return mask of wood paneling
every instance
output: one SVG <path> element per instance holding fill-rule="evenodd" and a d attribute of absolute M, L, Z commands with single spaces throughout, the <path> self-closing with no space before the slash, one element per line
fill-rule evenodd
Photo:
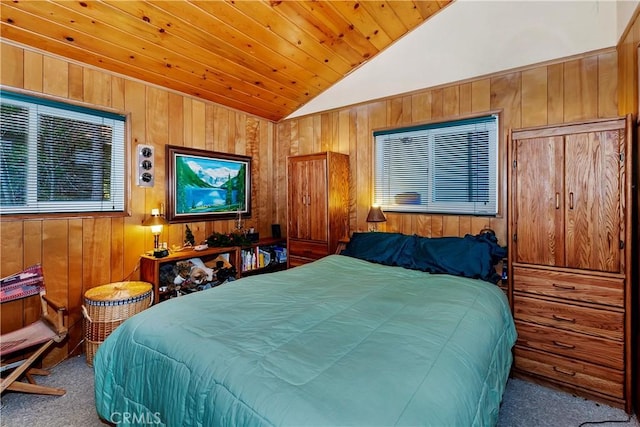
<path fill-rule="evenodd" d="M 341 132 L 330 132 L 326 127 L 316 126 L 313 131 L 323 143 L 335 150 L 349 155 L 351 166 L 351 188 L 350 225 L 351 231 L 367 230 L 366 216 L 372 197 L 373 159 L 373 130 L 453 119 L 470 114 L 479 114 L 500 111 L 502 134 L 500 140 L 499 215 L 495 217 L 474 217 L 445 215 L 387 214 L 387 223 L 377 224 L 380 230 L 435 236 L 463 235 L 467 233 L 476 233 L 488 226 L 495 230 L 501 244 L 507 244 L 506 201 L 506 136 L 508 129 L 567 122 L 578 119 L 617 116 L 614 107 L 617 103 L 617 52 L 612 49 L 552 64 L 537 66 L 515 72 L 509 72 L 462 83 L 427 89 L 409 94 L 343 108 L 322 115 L 337 113 L 341 119 Z M 288 148 L 291 155 L 313 152 L 317 148 L 309 140 L 289 131 L 311 122 L 316 115 L 296 118 L 279 123 L 276 128 L 278 140 Z M 282 204 L 284 199 L 278 198 L 277 203 Z"/>
<path fill-rule="evenodd" d="M 538 126 L 547 124 L 547 83 L 548 73 L 546 67 L 540 67 L 530 70 L 522 71 L 522 127 Z"/>
<path fill-rule="evenodd" d="M 616 116 L 618 112 L 617 87 L 618 89 L 617 74 L 617 70 L 618 56 L 616 52 L 611 53 L 598 56 L 598 74 L 597 78 L 598 84 L 598 117 L 604 118 Z"/>
<path fill-rule="evenodd" d="M 598 78 L 597 57 L 594 56 L 566 62 L 564 65 L 564 82 L 565 111 L 564 118 L 565 122 L 577 121 L 597 117 L 597 109 L 598 87 L 599 83 Z"/>
<path fill-rule="evenodd" d="M 640 8 L 639 6 L 623 37 L 617 47 L 618 61 L 617 72 L 618 70 L 618 113 L 621 115 L 632 113 L 637 115 L 639 112 L 639 105 L 638 92 L 639 88 L 638 65 L 638 48 L 640 45 Z"/>
<path fill-rule="evenodd" d="M 129 171 L 135 170 L 134 152 L 137 144 L 149 144 L 155 146 L 156 176 L 154 188 L 137 188 L 134 174 L 129 173 L 130 198 L 128 207 L 130 214 L 126 216 L 66 218 L 54 217 L 26 219 L 3 217 L 0 222 L 0 274 L 6 277 L 37 261 L 43 264 L 48 293 L 69 307 L 65 320 L 70 327 L 69 339 L 49 354 L 43 362 L 50 365 L 60 360 L 77 347 L 76 353 L 83 350 L 78 346 L 83 338 L 81 307 L 85 291 L 96 286 L 116 281 L 138 279 L 139 257 L 154 244 L 152 236 L 141 224 L 152 209 L 165 202 L 165 144 L 181 145 L 252 156 L 254 164 L 252 193 L 253 215 L 247 222 L 247 226 L 253 226 L 261 235 L 270 236 L 272 223 L 285 223 L 286 204 L 277 205 L 273 202 L 283 195 L 284 173 L 278 168 L 269 165 L 284 163 L 279 157 L 288 154 L 276 147 L 274 123 L 201 100 L 191 98 L 92 68 L 84 67 L 38 51 L 24 49 L 2 43 L 0 49 L 2 56 L 0 83 L 6 87 L 94 106 L 112 109 L 128 114 L 129 132 Z M 37 300 L 3 305 L 1 323 L 2 333 L 16 329 L 32 319 L 37 309 Z M 226 232 L 233 229 L 233 220 L 189 224 L 197 240 L 202 241 L 214 230 Z M 183 245 L 185 224 L 166 226 L 161 238 L 170 245 Z M 312 124 L 307 131 L 314 133 Z"/>

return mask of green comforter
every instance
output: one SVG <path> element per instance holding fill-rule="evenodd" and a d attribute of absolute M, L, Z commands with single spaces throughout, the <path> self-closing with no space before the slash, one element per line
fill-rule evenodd
<path fill-rule="evenodd" d="M 333 255 L 310 264 L 277 273 L 254 276 L 158 304 L 124 322 L 100 346 L 94 359 L 96 406 L 101 418 L 120 425 L 147 424 L 178 426 L 258 426 L 264 425 L 317 426 L 375 425 L 494 426 L 512 360 L 511 349 L 517 337 L 507 301 L 499 287 L 483 281 L 380 265 L 345 256 Z"/>

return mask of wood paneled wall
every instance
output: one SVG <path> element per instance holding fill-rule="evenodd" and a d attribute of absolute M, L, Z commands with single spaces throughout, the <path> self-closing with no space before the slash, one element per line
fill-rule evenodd
<path fill-rule="evenodd" d="M 638 115 L 639 109 L 639 103 L 638 50 L 640 47 L 640 5 L 636 11 L 634 17 L 629 24 L 626 31 L 617 47 L 618 57 L 618 76 L 619 82 L 618 91 L 619 97 L 618 106 L 620 115 L 624 115 L 630 113 Z"/>
<path fill-rule="evenodd" d="M 139 255 L 152 246 L 152 236 L 141 224 L 151 210 L 165 201 L 164 145 L 171 144 L 253 156 L 252 202 L 254 214 L 248 225 L 253 226 L 263 235 L 270 235 L 270 224 L 286 222 L 286 156 L 329 150 L 349 154 L 351 171 L 350 230 L 367 230 L 366 218 L 372 195 L 372 131 L 376 129 L 445 120 L 495 111 L 501 112 L 500 171 L 500 215 L 495 217 L 401 214 L 390 214 L 380 229 L 431 236 L 453 236 L 474 233 L 487 226 L 495 229 L 502 244 L 507 241 L 506 200 L 506 133 L 510 129 L 618 115 L 618 51 L 612 49 L 565 60 L 430 89 L 285 121 L 277 124 L 226 108 L 17 46 L 0 43 L 2 59 L 0 83 L 5 86 L 130 113 L 131 149 L 139 143 L 154 145 L 157 170 L 156 185 L 151 189 L 136 188 L 134 175 L 130 176 L 131 194 L 130 215 L 118 217 L 0 219 L 0 275 L 5 276 L 35 262 L 43 262 L 48 292 L 69 306 L 68 324 L 72 326 L 69 340 L 46 358 L 45 365 L 61 359 L 83 339 L 81 308 L 85 291 L 98 285 L 126 279 L 137 279 Z M 11 330 L 34 318 L 37 308 L 30 302 L 3 307 L 1 331 Z M 213 231 L 230 231 L 233 227 L 232 220 L 190 224 L 197 240 L 202 240 Z M 170 245 L 180 245 L 184 237 L 184 225 L 170 225 L 161 238 Z M 130 170 L 136 169 L 130 156 Z"/>
<path fill-rule="evenodd" d="M 41 217 L 14 219 L 3 217 L 0 221 L 0 275 L 4 277 L 36 262 L 43 264 L 48 294 L 69 307 L 67 323 L 71 327 L 69 340 L 54 350 L 45 360 L 45 365 L 58 361 L 74 349 L 83 338 L 81 307 L 85 291 L 96 286 L 127 279 L 138 280 L 139 255 L 153 247 L 153 236 L 141 224 L 151 211 L 165 201 L 165 145 L 170 144 L 252 156 L 252 216 L 246 226 L 254 226 L 262 235 L 270 235 L 272 223 L 285 223 L 286 206 L 273 204 L 273 200 L 284 199 L 272 183 L 285 178 L 276 176 L 279 171 L 270 167 L 274 160 L 274 126 L 272 122 L 159 88 L 3 42 L 0 49 L 2 59 L 0 83 L 7 88 L 15 88 L 95 107 L 104 107 L 129 114 L 130 138 L 129 175 L 130 194 L 129 215 L 106 217 Z M 156 178 L 154 187 L 146 189 L 136 186 L 134 148 L 141 142 L 155 147 Z M 39 311 L 34 299 L 2 305 L 2 332 L 15 329 L 32 321 Z M 233 220 L 189 224 L 197 241 L 203 240 L 213 231 L 227 232 L 233 229 Z M 160 239 L 170 245 L 182 245 L 184 238 L 184 224 L 166 226 Z"/>
<path fill-rule="evenodd" d="M 280 122 L 276 127 L 278 149 L 294 154 L 303 154 L 326 150 L 332 150 L 350 155 L 351 177 L 351 194 L 350 221 L 351 231 L 367 230 L 366 216 L 372 199 L 373 147 L 372 132 L 377 129 L 448 120 L 471 115 L 499 111 L 501 119 L 499 197 L 499 215 L 495 217 L 405 214 L 389 213 L 387 222 L 378 227 L 383 230 L 428 236 L 462 236 L 468 233 L 476 233 L 486 226 L 495 230 L 501 243 L 507 244 L 506 195 L 506 162 L 507 134 L 509 129 L 563 123 L 595 118 L 614 117 L 618 114 L 618 55 L 615 48 L 587 55 L 436 88 L 427 89 L 409 94 Z M 275 167 L 281 172 L 286 166 L 280 158 Z M 278 205 L 284 204 L 284 199 L 277 199 Z"/>

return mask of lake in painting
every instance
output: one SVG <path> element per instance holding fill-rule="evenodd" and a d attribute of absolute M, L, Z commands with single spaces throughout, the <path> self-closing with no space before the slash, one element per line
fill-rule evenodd
<path fill-rule="evenodd" d="M 246 163 L 232 160 L 214 159 L 204 157 L 177 155 L 176 160 L 176 215 L 197 214 L 210 212 L 233 213 L 246 210 Z"/>

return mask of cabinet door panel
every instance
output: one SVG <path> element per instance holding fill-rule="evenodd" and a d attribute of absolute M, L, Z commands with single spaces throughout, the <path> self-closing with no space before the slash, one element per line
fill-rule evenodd
<path fill-rule="evenodd" d="M 515 232 L 517 236 L 514 254 L 514 262 L 549 265 L 562 265 L 564 260 L 564 250 L 562 242 L 564 225 L 562 211 L 563 201 L 562 182 L 564 157 L 563 153 L 563 137 L 534 138 L 516 141 L 517 147 L 514 189 L 514 194 L 517 194 L 514 205 L 515 211 Z"/>
<path fill-rule="evenodd" d="M 328 200 L 327 187 L 327 163 L 326 158 L 309 161 L 309 170 L 308 174 L 309 190 L 309 238 L 312 240 L 326 241 L 328 238 L 327 207 Z"/>
<path fill-rule="evenodd" d="M 290 237 L 303 239 L 310 237 L 309 224 L 308 193 L 308 167 L 307 162 L 291 160 L 289 164 L 288 178 L 289 182 L 288 187 L 289 192 L 288 197 L 288 212 L 289 228 L 288 232 Z"/>
<path fill-rule="evenodd" d="M 565 153 L 566 157 L 565 199 L 566 225 L 565 243 L 567 267 L 615 272 L 620 271 L 620 179 L 619 142 L 618 131 L 603 131 L 570 135 L 566 137 Z"/>

